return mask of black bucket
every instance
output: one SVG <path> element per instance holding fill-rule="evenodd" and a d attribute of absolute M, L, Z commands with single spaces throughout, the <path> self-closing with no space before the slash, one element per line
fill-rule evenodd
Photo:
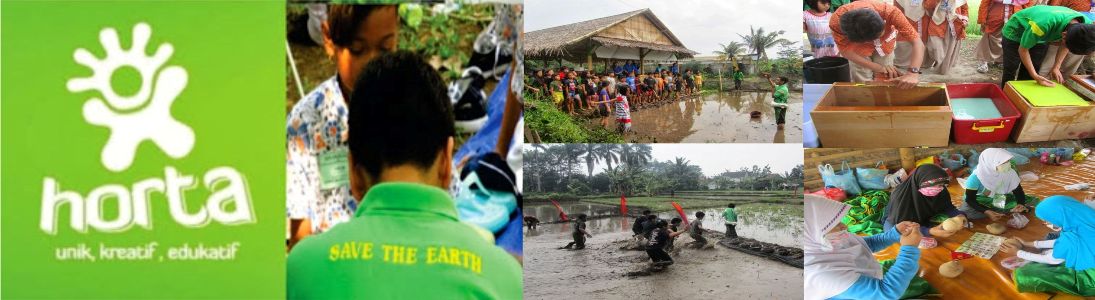
<path fill-rule="evenodd" d="M 805 82 L 815 84 L 830 84 L 836 82 L 851 82 L 849 63 L 847 59 L 840 57 L 822 57 L 805 62 L 803 67 Z"/>

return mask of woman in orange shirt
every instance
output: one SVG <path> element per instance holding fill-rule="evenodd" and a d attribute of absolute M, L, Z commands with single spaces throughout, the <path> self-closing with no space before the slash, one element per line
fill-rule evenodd
<path fill-rule="evenodd" d="M 830 27 L 841 55 L 851 61 L 852 77 L 853 82 L 865 82 L 875 77 L 884 77 L 900 88 L 910 88 L 919 83 L 920 69 L 924 54 L 924 45 L 915 29 L 901 11 L 895 6 L 875 1 L 857 1 L 840 7 L 831 17 L 839 22 L 830 22 Z M 899 71 L 894 65 L 894 48 L 899 37 L 911 40 L 913 44 L 913 51 L 908 56 L 910 61 L 908 69 Z"/>
<path fill-rule="evenodd" d="M 987 73 L 989 68 L 989 63 L 998 64 L 1002 62 L 1003 49 L 1002 48 L 1002 28 L 1011 15 L 1023 9 L 1034 5 L 1033 0 L 1012 0 L 1010 5 L 1004 4 L 998 0 L 981 0 L 977 23 L 981 27 L 982 37 L 975 50 L 976 56 L 982 63 L 976 70 L 981 73 Z"/>
<path fill-rule="evenodd" d="M 946 75 L 956 62 L 962 40 L 966 39 L 965 30 L 968 23 L 968 7 L 965 0 L 925 0 L 924 4 L 929 12 L 926 29 L 927 39 L 926 43 L 927 55 L 924 65 L 929 66 L 935 66 L 938 74 Z"/>

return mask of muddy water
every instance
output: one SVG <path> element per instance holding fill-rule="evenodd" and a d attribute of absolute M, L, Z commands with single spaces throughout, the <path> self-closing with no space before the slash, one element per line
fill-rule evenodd
<path fill-rule="evenodd" d="M 768 103 L 772 101 L 771 92 L 721 92 L 686 98 L 676 102 L 641 108 L 631 113 L 632 121 L 632 132 L 625 135 L 625 140 L 636 142 L 689 143 L 697 142 L 702 143 L 802 143 L 802 92 L 792 92 L 789 101 L 790 105 L 786 117 L 786 126 L 784 130 L 777 130 L 773 108 Z M 610 130 L 615 130 L 614 118 L 593 119 L 594 124 L 598 124 Z M 754 111 L 762 112 L 761 118 L 752 119 L 749 114 Z"/>
<path fill-rule="evenodd" d="M 790 247 L 801 247 L 803 216 L 802 205 L 752 204 L 743 204 L 736 208 L 739 217 L 736 229 L 738 235 Z M 572 202 L 559 204 L 572 218 L 582 212 L 591 217 L 587 222 L 587 228 L 592 234 L 626 232 L 630 233 L 633 217 L 619 217 L 618 206 Z M 551 235 L 569 239 L 573 226 L 567 223 L 542 224 L 536 230 L 526 231 L 526 236 Z M 551 204 L 525 205 L 523 213 L 527 216 L 534 216 L 544 222 L 558 221 L 558 210 Z M 722 215 L 723 208 L 701 209 L 705 213 L 704 224 L 705 229 L 725 233 L 725 221 Z M 680 217 L 676 210 L 658 213 L 659 218 L 669 219 Z M 686 209 L 689 220 L 694 220 L 695 209 Z M 614 216 L 605 218 L 597 217 Z"/>
<path fill-rule="evenodd" d="M 583 250 L 563 250 L 557 249 L 571 241 L 572 225 L 568 223 L 542 224 L 538 229 L 526 232 L 524 243 L 524 299 L 582 299 L 587 298 L 608 299 L 799 299 L 803 296 L 799 288 L 773 289 L 772 286 L 802 287 L 803 282 L 803 270 L 773 261 L 717 246 L 704 250 L 687 249 L 681 246 L 693 240 L 687 235 L 678 236 L 676 243 L 681 252 L 673 254 L 674 264 L 663 271 L 641 276 L 628 276 L 628 274 L 648 270 L 650 259 L 644 251 L 621 250 L 621 246 L 632 245 L 629 217 L 609 217 L 588 220 L 589 230 L 593 236 L 587 240 L 587 248 Z M 562 206 L 572 215 L 583 213 L 597 216 L 607 212 L 616 213 L 616 207 L 596 204 L 569 203 Z M 557 210 L 549 204 L 525 206 L 524 213 L 545 220 L 557 220 Z M 772 222 L 775 218 L 765 219 L 754 215 L 749 208 L 739 213 L 741 226 L 750 227 L 754 219 L 757 223 Z M 799 205 L 797 221 L 785 221 L 789 224 L 802 224 L 801 209 Z M 758 209 L 756 215 L 763 216 L 770 211 L 779 212 L 779 209 Z M 707 223 L 722 223 L 719 219 L 712 217 Z M 714 209 L 704 211 L 713 216 L 718 215 Z M 769 224 L 776 229 L 783 226 Z M 711 236 L 711 243 L 718 239 Z"/>

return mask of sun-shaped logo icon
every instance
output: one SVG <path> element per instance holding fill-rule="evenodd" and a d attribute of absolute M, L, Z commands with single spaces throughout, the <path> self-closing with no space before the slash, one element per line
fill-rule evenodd
<path fill-rule="evenodd" d="M 114 28 L 103 28 L 98 36 L 107 56 L 99 60 L 85 48 L 75 50 L 73 57 L 76 62 L 93 70 L 91 77 L 73 78 L 67 82 L 67 89 L 72 92 L 95 90 L 101 94 L 101 98 L 92 96 L 83 106 L 83 117 L 88 123 L 110 128 L 111 134 L 101 153 L 101 162 L 108 170 L 119 172 L 127 169 L 132 163 L 139 144 L 145 140 L 150 140 L 169 156 L 176 159 L 186 156 L 194 146 L 195 136 L 191 128 L 172 117 L 170 112 L 173 102 L 187 85 L 188 75 L 184 68 L 174 65 L 164 66 L 173 53 L 172 44 L 162 43 L 152 56 L 146 56 L 145 49 L 151 35 L 151 27 L 143 22 L 135 25 L 133 29 L 132 45 L 128 50 L 122 49 L 117 32 Z M 141 81 L 140 88 L 134 95 L 126 96 L 119 95 L 112 84 L 112 78 L 117 71 L 127 67 L 135 69 L 139 74 Z"/>

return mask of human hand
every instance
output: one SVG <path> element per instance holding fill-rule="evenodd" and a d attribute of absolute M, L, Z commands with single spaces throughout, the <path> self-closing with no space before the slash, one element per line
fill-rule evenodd
<path fill-rule="evenodd" d="M 903 75 L 899 77 L 891 79 L 890 82 L 894 83 L 898 88 L 903 89 L 907 89 L 915 87 L 919 82 L 919 74 L 913 73 L 908 73 L 910 74 Z"/>
<path fill-rule="evenodd" d="M 1012 213 L 1020 213 L 1028 211 L 1026 210 L 1028 209 L 1024 206 L 1022 205 L 1018 205 L 1012 209 L 1011 210 Z"/>
<path fill-rule="evenodd" d="M 999 213 L 992 210 L 987 210 L 983 212 L 993 221 L 997 221 L 1006 216 L 1003 214 Z"/>
<path fill-rule="evenodd" d="M 919 225 L 918 223 L 910 221 L 904 221 L 895 225 L 896 230 L 901 234 L 902 234 L 908 230 L 908 228 L 913 227 L 918 227 Z"/>
<path fill-rule="evenodd" d="M 1050 71 L 1053 77 L 1056 82 L 1064 82 L 1064 78 L 1062 73 L 1060 69 L 1058 68 L 1054 68 Z"/>
<path fill-rule="evenodd" d="M 873 69 L 874 72 L 879 73 L 885 74 L 886 78 L 895 78 L 901 76 L 896 66 L 888 65 L 884 65 L 878 64 L 876 68 Z"/>
<path fill-rule="evenodd" d="M 1014 237 L 1015 239 L 1020 241 L 1022 243 L 1023 247 L 1035 248 L 1033 241 L 1027 241 L 1017 237 Z"/>
<path fill-rule="evenodd" d="M 903 246 L 917 246 L 920 242 L 923 237 L 919 229 L 919 224 L 913 223 L 910 225 L 906 225 L 905 231 L 901 233 L 900 244 Z"/>
<path fill-rule="evenodd" d="M 999 251 L 1006 253 L 1014 253 L 1021 249 L 1017 248 L 1017 247 L 1006 242 L 1002 243 L 999 248 Z"/>
<path fill-rule="evenodd" d="M 1043 86 L 1050 87 L 1054 87 L 1056 84 L 1048 79 L 1039 75 L 1033 75 L 1033 77 L 1037 82 L 1039 84 Z"/>

